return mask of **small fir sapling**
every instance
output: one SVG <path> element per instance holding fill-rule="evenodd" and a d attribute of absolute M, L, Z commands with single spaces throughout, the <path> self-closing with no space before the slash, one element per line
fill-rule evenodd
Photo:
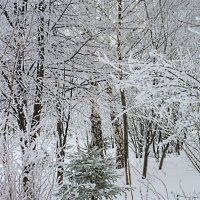
<path fill-rule="evenodd" d="M 59 191 L 59 195 L 62 200 L 100 200 L 104 197 L 106 199 L 111 199 L 117 195 L 124 193 L 128 189 L 132 189 L 128 187 L 120 187 L 115 184 L 117 180 L 120 176 L 116 173 L 116 166 L 112 158 L 109 156 L 102 157 L 99 150 L 93 148 L 86 151 L 87 152 L 81 151 L 78 153 L 70 155 L 70 163 L 66 165 L 65 172 L 65 182 L 61 187 Z"/>

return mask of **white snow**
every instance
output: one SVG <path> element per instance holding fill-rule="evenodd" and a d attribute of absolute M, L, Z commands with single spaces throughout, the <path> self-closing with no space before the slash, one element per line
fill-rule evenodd
<path fill-rule="evenodd" d="M 137 159 L 133 157 L 130 160 L 132 182 L 132 186 L 135 188 L 133 192 L 133 199 L 136 200 L 144 199 L 145 200 L 149 200 L 153 199 L 156 200 L 160 199 L 167 200 L 180 199 L 178 200 L 189 199 L 200 199 L 200 175 L 192 166 L 184 154 L 183 153 L 179 156 L 173 155 L 165 157 L 163 168 L 162 170 L 158 170 L 158 163 L 155 159 L 149 158 L 148 176 L 145 180 L 141 178 L 142 166 L 143 160 Z M 127 192 L 127 200 L 132 200 L 130 192 Z M 123 195 L 119 197 L 118 196 L 117 200 L 124 200 L 125 196 Z M 119 180 L 119 182 L 124 183 L 125 180 Z"/>

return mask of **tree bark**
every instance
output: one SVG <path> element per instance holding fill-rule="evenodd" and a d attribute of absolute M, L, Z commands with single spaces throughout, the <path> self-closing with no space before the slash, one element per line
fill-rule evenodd
<path fill-rule="evenodd" d="M 45 23 L 44 18 L 45 4 L 44 0 L 40 0 L 38 4 L 38 14 L 39 18 L 38 33 L 38 38 L 39 58 L 37 64 L 36 80 L 35 101 L 34 99 L 33 114 L 31 124 L 31 130 L 32 134 L 30 136 L 30 141 L 29 146 L 25 145 L 25 148 L 31 152 L 36 150 L 36 146 L 35 142 L 36 138 L 40 135 L 40 128 L 39 126 L 41 117 L 42 103 L 43 82 L 44 74 L 44 61 L 45 51 L 44 47 L 45 43 L 45 36 L 44 25 Z M 35 162 L 33 161 L 29 162 L 29 160 L 27 160 L 27 164 L 26 162 L 23 169 L 24 178 L 23 176 L 23 185 L 24 191 L 28 199 L 37 199 L 34 195 L 34 188 L 33 173 L 35 166 Z M 28 0 L 24 0 L 22 9 L 22 13 L 27 11 L 27 6 Z M 26 145 L 27 141 L 25 141 Z"/>
<path fill-rule="evenodd" d="M 57 124 L 57 132 L 58 136 L 57 149 L 57 160 L 58 164 L 57 171 L 57 180 L 59 185 L 62 185 L 64 180 L 64 169 L 65 151 L 67 139 L 67 135 L 69 126 L 69 122 L 71 117 L 70 106 L 69 109 L 68 115 L 66 120 L 65 120 L 60 116 L 64 116 L 62 114 L 63 111 L 61 110 L 59 104 L 57 107 L 57 110 L 59 114 L 59 118 Z M 65 123 L 65 127 L 64 129 L 64 125 Z M 72 91 L 71 94 L 72 96 Z"/>
<path fill-rule="evenodd" d="M 161 170 L 163 165 L 164 159 L 166 156 L 167 149 L 169 148 L 169 143 L 167 143 L 167 144 L 163 150 L 162 155 L 159 166 L 159 170 Z"/>
<path fill-rule="evenodd" d="M 114 136 L 116 147 L 116 160 L 117 168 L 119 169 L 124 167 L 124 144 L 123 135 L 122 124 L 121 124 L 119 119 L 116 119 L 115 120 L 116 116 L 117 116 L 114 105 L 113 106 L 114 99 L 112 89 L 109 85 L 108 92 L 110 99 L 110 107 L 111 111 L 110 112 L 110 116 L 112 121 L 115 119 L 112 125 L 113 127 L 114 132 Z"/>
<path fill-rule="evenodd" d="M 124 164 L 125 168 L 126 184 L 129 185 L 130 183 L 128 169 L 128 148 L 129 150 L 128 143 L 128 116 L 127 112 L 124 112 L 123 115 L 123 121 L 124 139 Z M 118 22 L 117 39 L 117 53 L 119 62 L 123 61 L 122 60 L 122 40 L 121 42 L 122 34 L 121 32 L 122 28 L 122 7 L 123 3 L 122 0 L 118 0 Z M 123 111 L 126 109 L 126 100 L 125 91 L 123 90 L 122 89 L 120 93 L 121 99 L 121 100 Z M 120 79 L 122 79 L 123 75 L 121 73 Z M 120 68 L 122 68 L 121 64 L 119 67 Z"/>
<path fill-rule="evenodd" d="M 92 126 L 91 124 L 92 141 L 91 147 L 93 148 L 94 147 L 98 147 L 96 148 L 101 151 L 100 152 L 101 156 L 103 156 L 103 139 L 101 125 L 101 120 L 99 112 L 99 109 L 97 103 L 94 101 L 92 101 L 92 111 L 90 119 L 91 119 L 91 122 Z"/>

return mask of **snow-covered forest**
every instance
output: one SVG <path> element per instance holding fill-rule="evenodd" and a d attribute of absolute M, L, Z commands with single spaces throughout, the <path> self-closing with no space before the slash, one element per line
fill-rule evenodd
<path fill-rule="evenodd" d="M 108 199 L 127 200 L 186 200 L 200 199 L 200 10 L 199 0 L 0 0 L 0 189 L 0 200 L 104 200 Z"/>

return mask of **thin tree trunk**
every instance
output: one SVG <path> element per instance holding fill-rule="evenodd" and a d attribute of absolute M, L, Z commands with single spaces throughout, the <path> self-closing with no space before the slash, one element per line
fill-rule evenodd
<path fill-rule="evenodd" d="M 26 98 L 22 98 L 22 99 L 23 100 L 19 101 L 21 95 L 23 97 L 26 92 L 26 88 L 24 87 L 23 82 L 22 73 L 24 73 L 24 48 L 22 40 L 24 39 L 24 33 L 26 26 L 25 14 L 27 13 L 27 8 L 28 0 L 23 0 L 21 9 L 17 3 L 14 3 L 14 13 L 16 17 L 16 26 L 17 24 L 19 29 L 18 34 L 18 38 L 16 38 L 18 48 L 16 56 L 17 62 L 16 77 L 17 87 L 18 85 L 17 91 L 17 95 L 14 95 L 14 100 L 17 105 L 17 113 L 18 117 L 17 119 L 20 130 L 23 131 L 23 135 L 20 139 L 23 145 L 21 145 L 23 156 L 24 157 L 25 157 L 26 149 L 28 149 L 27 135 L 27 119 L 26 119 L 24 111 L 27 107 L 27 103 Z M 34 199 L 32 188 L 33 188 L 29 180 L 30 180 L 30 171 L 32 167 L 33 166 L 28 163 L 27 164 L 27 159 L 25 159 L 23 165 L 24 163 L 23 170 L 23 182 L 24 198 L 29 199 Z M 20 21 L 22 19 L 23 23 Z"/>
<path fill-rule="evenodd" d="M 28 149 L 30 151 L 36 151 L 36 144 L 34 144 L 36 139 L 40 133 L 40 128 L 39 126 L 41 117 L 42 103 L 43 82 L 44 74 L 44 58 L 45 52 L 44 48 L 45 42 L 44 43 L 45 38 L 44 25 L 45 24 L 44 20 L 44 16 L 45 4 L 44 0 L 41 0 L 38 5 L 39 20 L 38 35 L 39 58 L 37 65 L 36 84 L 35 99 L 33 109 L 33 113 L 31 125 L 31 132 L 34 133 L 30 135 L 30 143 Z M 33 175 L 35 164 L 32 160 L 30 164 L 29 160 L 28 163 L 25 163 L 23 171 L 24 176 L 23 179 L 23 183 L 24 191 L 28 199 L 36 199 L 36 197 L 34 197 L 34 186 Z M 27 9 L 27 4 L 28 0 L 24 0 L 25 3 L 23 7 Z"/>
<path fill-rule="evenodd" d="M 68 115 L 66 121 L 66 122 L 64 122 L 65 120 L 61 118 L 62 114 L 61 115 L 62 111 L 58 105 L 57 108 L 58 113 L 59 111 L 60 118 L 57 123 L 58 143 L 57 141 L 57 160 L 58 164 L 57 171 L 57 178 L 58 184 L 62 185 L 64 180 L 64 169 L 65 151 L 67 139 L 67 135 L 69 126 L 69 122 L 71 117 L 70 106 L 69 109 Z M 65 130 L 64 127 L 64 123 L 65 123 Z M 71 94 L 72 96 L 72 91 Z"/>
<path fill-rule="evenodd" d="M 138 138 L 139 142 L 138 141 L 139 145 L 139 155 L 141 159 L 143 155 L 143 141 L 141 137 L 144 136 L 144 127 L 142 123 L 140 121 L 139 123 L 140 127 L 140 131 L 141 135 L 139 139 Z"/>
<path fill-rule="evenodd" d="M 180 155 L 181 146 L 180 142 L 181 143 L 179 139 L 177 139 L 175 146 L 175 150 L 178 155 Z"/>
<path fill-rule="evenodd" d="M 124 112 L 123 115 L 123 121 L 124 139 L 124 163 L 125 169 L 126 183 L 127 185 L 131 184 L 129 182 L 128 163 L 128 148 L 129 150 L 128 143 L 128 117 L 127 112 Z M 117 53 L 119 62 L 123 61 L 122 60 L 122 44 L 121 37 L 122 32 L 121 34 L 122 26 L 122 4 L 123 4 L 122 0 L 118 0 L 118 22 L 117 39 Z M 122 106 L 123 110 L 127 109 L 126 108 L 126 99 L 125 92 L 123 89 L 120 93 Z M 120 79 L 122 79 L 122 75 L 123 77 L 122 73 Z M 122 68 L 121 64 L 120 67 L 121 68 Z"/>
<path fill-rule="evenodd" d="M 146 145 L 144 153 L 144 158 L 143 169 L 142 178 L 145 179 L 147 175 L 148 164 L 149 150 L 150 145 Z"/>
<path fill-rule="evenodd" d="M 114 133 L 115 142 L 116 146 L 116 160 L 117 168 L 119 169 L 124 167 L 124 146 L 123 133 L 122 126 L 119 120 L 119 119 L 115 119 L 116 117 L 117 115 L 115 111 L 114 104 L 113 106 L 114 99 L 112 89 L 110 86 L 108 89 L 108 95 L 109 93 L 111 103 L 110 104 L 110 110 L 111 108 L 110 116 L 112 121 L 115 120 L 112 125 L 113 125 Z"/>
<path fill-rule="evenodd" d="M 59 142 L 58 140 L 57 145 L 57 160 L 58 164 L 57 173 L 57 180 L 60 185 L 64 184 L 63 183 L 64 177 L 64 166 L 63 168 L 65 153 L 65 147 L 63 139 L 63 135 L 64 131 L 63 123 L 60 121 L 58 121 L 57 124 L 57 130 Z"/>
<path fill-rule="evenodd" d="M 157 124 L 155 124 L 154 131 L 152 130 L 153 128 L 153 124 L 154 126 L 153 122 L 149 122 L 148 124 L 147 122 L 148 130 L 147 129 L 146 143 L 144 153 L 144 160 L 143 169 L 142 178 L 145 179 L 147 175 L 148 163 L 149 151 L 150 147 L 154 140 L 156 134 Z"/>
<path fill-rule="evenodd" d="M 169 143 L 167 143 L 167 144 L 163 150 L 162 155 L 159 166 L 159 170 L 161 170 L 163 165 L 164 159 L 166 156 L 167 149 L 169 148 Z"/>
<path fill-rule="evenodd" d="M 128 132 L 128 115 L 126 111 L 123 115 L 123 119 L 124 133 L 124 163 L 126 178 L 126 184 L 129 185 L 130 183 L 128 169 L 128 163 L 129 151 Z M 122 104 L 124 111 L 126 108 L 126 103 L 125 92 L 123 91 L 121 91 L 121 98 Z"/>
<path fill-rule="evenodd" d="M 151 123 L 147 125 L 149 126 L 148 129 L 150 130 L 147 130 L 146 141 L 144 153 L 144 160 L 143 167 L 142 178 L 145 179 L 147 175 L 148 161 L 149 154 L 150 140 L 150 133 Z"/>

